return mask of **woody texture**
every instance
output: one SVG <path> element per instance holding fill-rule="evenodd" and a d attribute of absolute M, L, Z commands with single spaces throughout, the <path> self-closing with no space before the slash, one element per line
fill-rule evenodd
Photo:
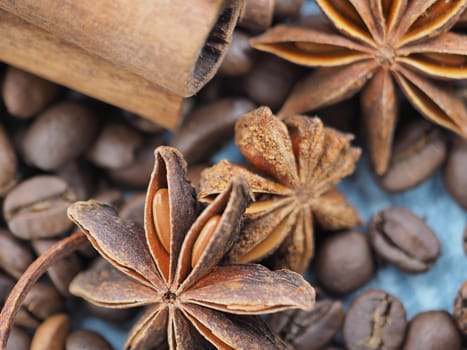
<path fill-rule="evenodd" d="M 381 175 L 387 170 L 398 112 L 399 99 L 396 84 L 409 101 L 424 117 L 462 136 L 467 137 L 467 109 L 465 103 L 456 96 L 448 82 L 467 78 L 467 37 L 451 30 L 463 13 L 467 5 L 466 0 L 315 0 L 326 18 L 290 25 L 278 25 L 250 42 L 257 49 L 272 53 L 294 63 L 318 69 L 298 83 L 280 111 L 281 115 L 290 115 L 313 110 L 336 103 L 352 96 L 361 90 L 361 107 L 372 161 L 376 172 Z"/>

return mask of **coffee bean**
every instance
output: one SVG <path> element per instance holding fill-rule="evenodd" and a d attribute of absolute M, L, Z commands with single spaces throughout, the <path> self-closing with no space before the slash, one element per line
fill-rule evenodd
<path fill-rule="evenodd" d="M 343 306 L 340 301 L 322 300 L 316 302 L 312 311 L 293 310 L 272 315 L 267 321 L 271 329 L 296 350 L 319 350 L 331 340 L 340 328 L 344 317 Z"/>
<path fill-rule="evenodd" d="M 4 303 L 10 292 L 13 288 L 15 284 L 15 281 L 10 277 L 0 271 L 0 307 Z"/>
<path fill-rule="evenodd" d="M 0 196 L 4 195 L 12 188 L 16 185 L 18 175 L 17 174 L 17 158 L 12 145 L 8 136 L 4 128 L 0 125 L 0 169 L 2 170 L 0 173 Z"/>
<path fill-rule="evenodd" d="M 463 243 L 464 253 L 467 254 L 467 226 L 465 226 L 464 229 L 463 239 Z"/>
<path fill-rule="evenodd" d="M 95 185 L 94 178 L 95 174 L 89 163 L 82 159 L 69 162 L 57 170 L 56 174 L 68 183 L 71 188 L 75 194 L 77 200 L 86 200 L 90 198 L 95 189 Z"/>
<path fill-rule="evenodd" d="M 126 121 L 134 128 L 138 129 L 138 130 L 146 133 L 150 133 L 152 134 L 160 132 L 164 130 L 164 128 L 151 120 L 141 117 L 133 113 L 123 110 L 122 109 L 122 114 L 125 121 Z"/>
<path fill-rule="evenodd" d="M 17 325 L 35 329 L 41 321 L 54 314 L 63 310 L 64 308 L 64 303 L 62 298 L 53 286 L 40 282 L 39 282 L 34 285 L 26 296 L 21 308 L 21 312 L 16 317 L 15 322 Z"/>
<path fill-rule="evenodd" d="M 456 350 L 461 350 L 461 340 L 455 323 L 451 316 L 446 311 L 429 311 L 417 314 L 410 322 L 405 343 L 403 349 L 406 350 L 439 350 L 443 349 Z"/>
<path fill-rule="evenodd" d="M 232 76 L 246 74 L 252 69 L 253 65 L 253 50 L 249 44 L 249 36 L 245 33 L 241 31 L 236 30 L 233 34 L 230 46 L 219 69 L 219 75 Z"/>
<path fill-rule="evenodd" d="M 346 315 L 343 328 L 345 344 L 349 350 L 395 350 L 400 349 L 403 342 L 407 325 L 406 314 L 404 307 L 397 298 L 381 290 L 368 290 L 353 300 Z"/>
<path fill-rule="evenodd" d="M 35 257 L 25 243 L 19 240 L 6 230 L 0 228 L 0 268 L 15 278 L 19 278 L 22 274 L 33 261 Z"/>
<path fill-rule="evenodd" d="M 140 193 L 135 195 L 129 200 L 124 204 L 119 213 L 119 216 L 124 219 L 133 221 L 133 222 L 137 223 L 140 227 L 144 227 L 144 209 L 145 205 L 146 193 Z"/>
<path fill-rule="evenodd" d="M 72 332 L 68 337 L 66 341 L 66 350 L 112 350 L 112 346 L 108 343 L 106 339 L 96 332 L 89 330 L 80 329 Z"/>
<path fill-rule="evenodd" d="M 142 145 L 142 135 L 133 129 L 125 125 L 114 122 L 108 122 L 102 129 L 96 140 L 87 153 L 88 159 L 94 164 L 99 167 L 113 169 L 119 169 L 127 167 L 134 162 L 136 150 Z"/>
<path fill-rule="evenodd" d="M 111 322 L 119 323 L 127 321 L 133 317 L 134 317 L 138 310 L 138 308 L 128 308 L 124 309 L 108 308 L 99 306 L 86 302 L 85 301 L 86 308 L 89 312 L 89 313 L 98 318 L 106 321 Z"/>
<path fill-rule="evenodd" d="M 418 120 L 407 125 L 396 139 L 388 171 L 379 179 L 382 187 L 391 192 L 397 192 L 409 189 L 419 184 L 428 178 L 439 168 L 446 158 L 447 149 L 444 137 L 440 129 L 428 122 L 423 120 Z"/>
<path fill-rule="evenodd" d="M 102 190 L 95 195 L 94 198 L 95 200 L 104 204 L 106 204 L 115 208 L 118 209 L 123 205 L 124 201 L 123 195 L 122 191 L 119 190 L 114 188 L 108 188 L 103 190 Z"/>
<path fill-rule="evenodd" d="M 35 239 L 55 236 L 69 229 L 73 225 L 66 215 L 66 208 L 77 199 L 65 181 L 55 176 L 41 175 L 29 179 L 23 182 L 13 189 L 5 199 L 3 209 L 4 216 L 8 222 L 8 226 L 11 232 L 18 237 L 24 239 Z"/>
<path fill-rule="evenodd" d="M 22 148 L 24 159 L 27 163 L 44 170 L 54 170 L 59 168 L 82 154 L 95 138 L 98 128 L 99 122 L 97 116 L 91 109 L 84 105 L 79 103 L 66 101 L 54 105 L 41 113 L 24 135 L 22 142 Z"/>
<path fill-rule="evenodd" d="M 69 316 L 63 313 L 52 316 L 48 318 L 39 326 L 34 335 L 31 344 L 30 350 L 61 350 L 65 349 L 66 339 L 69 333 L 70 329 L 70 325 L 71 321 Z"/>
<path fill-rule="evenodd" d="M 112 180 L 123 186 L 139 189 L 146 189 L 149 182 L 150 175 L 152 171 L 154 163 L 154 149 L 162 144 L 162 140 L 161 135 L 156 135 L 146 139 L 135 151 L 133 162 L 126 167 L 115 169 L 108 169 L 107 172 L 108 177 Z"/>
<path fill-rule="evenodd" d="M 12 327 L 8 340 L 6 350 L 28 350 L 30 349 L 31 337 L 27 332 L 20 328 L 16 327 Z"/>
<path fill-rule="evenodd" d="M 40 112 L 51 102 L 55 99 L 60 91 L 60 87 L 53 83 L 26 72 L 10 66 L 7 68 L 3 82 L 2 91 L 2 97 L 9 114 L 19 118 L 30 118 Z"/>
<path fill-rule="evenodd" d="M 409 210 L 397 207 L 393 207 L 385 210 L 373 216 L 369 225 L 369 233 L 370 241 L 374 249 L 380 257 L 408 273 L 419 273 L 424 272 L 431 268 L 438 258 L 440 254 L 440 243 L 437 237 L 423 221 Z"/>
<path fill-rule="evenodd" d="M 290 92 L 296 79 L 297 75 L 296 67 L 283 60 L 270 55 L 263 55 L 257 61 L 253 70 L 244 78 L 244 88 L 247 95 L 251 100 L 259 105 L 265 105 L 274 110 L 281 106 Z"/>
<path fill-rule="evenodd" d="M 81 268 L 81 262 L 79 258 L 76 254 L 72 253 L 63 259 L 59 261 L 49 268 L 47 272 L 52 282 L 60 293 L 66 297 L 72 296 L 71 295 L 68 290 L 69 285 L 74 277 L 78 274 Z M 42 240 L 34 240 L 32 243 L 34 249 L 38 255 L 42 254 L 50 248 L 51 246 L 59 241 L 58 239 L 46 239 Z"/>
<path fill-rule="evenodd" d="M 184 156 L 187 163 L 192 164 L 208 159 L 212 155 L 212 151 L 227 141 L 233 136 L 235 123 L 238 118 L 255 107 L 252 102 L 244 98 L 230 98 L 223 99 L 211 104 L 205 105 L 190 114 L 187 119 L 177 131 L 174 136 L 170 141 L 170 146 L 177 148 Z"/>
<path fill-rule="evenodd" d="M 347 294 L 357 289 L 362 286 L 371 279 L 374 269 L 374 264 L 371 253 L 369 244 L 365 236 L 359 232 L 349 231 L 348 232 L 338 233 L 331 236 L 324 241 L 318 249 L 315 260 L 314 270 L 318 282 L 328 292 L 340 294 Z"/>
<path fill-rule="evenodd" d="M 274 0 L 275 4 L 274 9 L 274 16 L 279 17 L 295 17 L 299 15 L 301 8 L 305 0 Z"/>
<path fill-rule="evenodd" d="M 453 143 L 448 158 L 444 172 L 444 182 L 447 190 L 460 206 L 467 210 L 467 141 L 457 138 Z"/>
<path fill-rule="evenodd" d="M 454 304 L 454 310 L 453 314 L 456 320 L 458 327 L 463 334 L 467 336 L 467 282 L 464 282 L 460 288 L 455 299 Z"/>

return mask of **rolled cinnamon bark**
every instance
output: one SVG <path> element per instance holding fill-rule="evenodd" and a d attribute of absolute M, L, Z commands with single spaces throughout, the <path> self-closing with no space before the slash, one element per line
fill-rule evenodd
<path fill-rule="evenodd" d="M 68 87 L 143 116 L 171 129 L 176 127 L 183 98 L 172 93 L 166 91 L 137 75 L 129 72 L 97 56 L 90 54 L 79 48 L 55 37 L 49 33 L 7 12 L 0 10 L 0 60 L 12 65 Z"/>
<path fill-rule="evenodd" d="M 60 38 L 142 77 L 178 95 L 191 96 L 204 86 L 215 73 L 225 53 L 244 0 L 81 0 L 77 1 L 51 0 L 34 1 L 30 0 L 0 0 L 0 8 L 12 13 Z"/>

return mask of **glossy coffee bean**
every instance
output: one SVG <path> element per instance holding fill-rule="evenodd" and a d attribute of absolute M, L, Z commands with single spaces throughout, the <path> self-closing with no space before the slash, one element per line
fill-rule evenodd
<path fill-rule="evenodd" d="M 31 251 L 24 242 L 18 239 L 5 229 L 0 229 L 0 268 L 1 268 L 10 275 L 16 278 L 19 278 L 35 258 Z"/>
<path fill-rule="evenodd" d="M 347 313 L 344 321 L 343 330 L 346 347 L 350 350 L 396 350 L 400 349 L 403 342 L 407 325 L 406 313 L 404 307 L 397 298 L 381 290 L 368 290 L 353 300 Z"/>
<path fill-rule="evenodd" d="M 0 196 L 4 195 L 12 188 L 16 185 L 18 175 L 17 172 L 17 157 L 14 151 L 13 146 L 5 129 L 0 125 L 0 170 L 1 168 L 0 177 Z"/>
<path fill-rule="evenodd" d="M 95 331 L 80 329 L 72 332 L 68 337 L 66 341 L 66 345 L 65 350 L 112 350 L 112 347 L 105 338 Z"/>
<path fill-rule="evenodd" d="M 6 71 L 2 88 L 2 97 L 9 114 L 19 118 L 29 118 L 34 116 L 45 108 L 48 104 L 54 100 L 60 91 L 60 87 L 53 83 L 31 74 L 13 67 L 9 66 Z"/>
<path fill-rule="evenodd" d="M 15 284 L 15 280 L 9 276 L 0 271 L 0 308 L 3 303 L 4 303 L 10 292 L 13 288 Z"/>
<path fill-rule="evenodd" d="M 34 239 L 55 236 L 62 233 L 71 227 L 73 223 L 66 217 L 66 208 L 77 199 L 65 181 L 58 177 L 46 175 L 40 175 L 29 179 L 21 183 L 11 191 L 5 199 L 3 207 L 3 212 L 8 224 L 10 231 L 16 236 L 22 239 Z"/>
<path fill-rule="evenodd" d="M 380 179 L 381 186 L 390 192 L 397 192 L 409 189 L 421 183 L 431 176 L 441 165 L 445 160 L 447 152 L 447 146 L 443 135 L 440 129 L 431 123 L 423 120 L 419 120 L 406 126 L 398 136 L 394 143 L 394 147 L 388 170 Z"/>
<path fill-rule="evenodd" d="M 186 120 L 179 129 L 175 132 L 174 136 L 170 141 L 170 146 L 177 148 L 184 156 L 187 163 L 192 164 L 208 159 L 212 155 L 212 151 L 216 149 L 227 141 L 233 136 L 234 130 L 234 126 L 238 118 L 255 107 L 252 102 L 244 98 L 228 98 L 219 100 L 213 103 L 205 105 L 197 109 L 187 116 Z"/>
<path fill-rule="evenodd" d="M 453 143 L 448 158 L 444 172 L 444 183 L 447 190 L 460 206 L 467 210 L 467 141 L 457 138 Z"/>
<path fill-rule="evenodd" d="M 20 328 L 16 327 L 12 327 L 8 340 L 6 350 L 29 350 L 30 348 L 31 340 L 31 336 L 24 330 Z"/>
<path fill-rule="evenodd" d="M 22 149 L 25 161 L 29 164 L 44 170 L 55 170 L 81 155 L 93 141 L 97 133 L 99 121 L 96 114 L 91 109 L 84 105 L 79 103 L 65 101 L 54 105 L 50 107 L 38 116 L 38 117 L 26 132 L 22 140 Z"/>
<path fill-rule="evenodd" d="M 407 209 L 398 207 L 394 207 L 382 211 L 371 218 L 369 226 L 369 235 L 372 246 L 379 256 L 404 271 L 410 273 L 419 273 L 424 272 L 431 268 L 440 255 L 441 248 L 439 240 L 424 221 Z"/>
<path fill-rule="evenodd" d="M 325 239 L 318 249 L 315 259 L 314 271 L 318 282 L 328 292 L 340 294 L 347 294 L 359 288 L 371 279 L 374 269 L 374 264 L 368 241 L 364 235 L 358 232 L 350 231 L 335 234 Z"/>
<path fill-rule="evenodd" d="M 295 17 L 299 15 L 301 7 L 303 4 L 305 0 L 274 0 L 275 4 L 274 11 L 274 16 L 279 17 Z"/>
<path fill-rule="evenodd" d="M 249 36 L 245 33 L 241 31 L 237 30 L 233 33 L 231 44 L 219 69 L 219 74 L 226 76 L 232 76 L 246 74 L 252 69 L 253 65 L 253 50 L 249 43 Z"/>
<path fill-rule="evenodd" d="M 54 285 L 61 294 L 66 297 L 72 296 L 71 295 L 68 290 L 69 285 L 74 277 L 78 274 L 81 268 L 81 262 L 77 254 L 73 253 L 67 256 L 50 267 L 47 272 Z M 59 241 L 58 239 L 45 239 L 41 240 L 34 240 L 32 243 L 34 249 L 39 256 L 50 248 L 51 246 Z"/>
<path fill-rule="evenodd" d="M 288 311 L 272 315 L 267 321 L 271 329 L 296 350 L 319 350 L 331 340 L 340 328 L 344 317 L 343 306 L 341 301 L 321 300 L 316 302 L 315 306 L 311 311 L 295 310 Z"/>
<path fill-rule="evenodd" d="M 439 350 L 443 349 L 456 350 L 461 350 L 461 339 L 455 323 L 451 316 L 446 311 L 429 311 L 417 314 L 410 322 L 403 350 Z"/>
<path fill-rule="evenodd" d="M 56 171 L 57 175 L 67 182 L 75 194 L 77 200 L 86 200 L 90 198 L 94 191 L 96 185 L 94 181 L 95 174 L 89 163 L 82 159 L 69 162 Z"/>
<path fill-rule="evenodd" d="M 460 288 L 455 299 L 454 304 L 454 309 L 453 314 L 457 323 L 459 330 L 465 335 L 467 335 L 467 282 L 464 282 Z"/>
<path fill-rule="evenodd" d="M 71 321 L 69 316 L 65 314 L 58 314 L 52 316 L 48 318 L 39 326 L 34 335 L 31 344 L 30 350 L 61 350 L 65 349 L 66 339 L 69 333 L 70 329 L 70 325 Z"/>

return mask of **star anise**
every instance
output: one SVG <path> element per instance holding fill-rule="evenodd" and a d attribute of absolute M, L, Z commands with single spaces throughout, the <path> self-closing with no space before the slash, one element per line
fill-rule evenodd
<path fill-rule="evenodd" d="M 200 200 L 210 200 L 223 191 L 233 176 L 241 176 L 247 179 L 257 201 L 246 209 L 244 226 L 238 241 L 229 253 L 230 260 L 236 262 L 248 262 L 260 260 L 274 253 L 271 263 L 274 268 L 286 267 L 298 272 L 303 272 L 309 263 L 314 251 L 313 224 L 315 220 L 325 229 L 331 230 L 352 227 L 359 223 L 359 215 L 335 187 L 340 180 L 354 171 L 355 164 L 360 155 L 360 149 L 350 146 L 351 135 L 345 135 L 333 129 L 324 127 L 320 119 L 303 116 L 292 116 L 281 120 L 273 115 L 269 108 L 261 107 L 241 117 L 236 123 L 235 134 L 236 143 L 247 160 L 267 176 L 263 176 L 257 171 L 251 171 L 244 167 L 223 161 L 203 171 L 200 184 Z"/>
<path fill-rule="evenodd" d="M 315 0 L 331 23 L 320 21 L 305 24 L 279 25 L 251 41 L 252 46 L 260 50 L 270 52 L 294 63 L 311 67 L 321 67 L 296 85 L 279 114 L 289 115 L 313 110 L 330 105 L 352 96 L 364 87 L 361 97 L 361 104 L 372 161 L 378 174 L 382 174 L 387 170 L 394 130 L 398 114 L 397 92 L 394 84 L 395 80 L 412 105 L 427 118 L 463 136 L 467 137 L 467 107 L 444 83 L 430 79 L 458 80 L 467 78 L 467 36 L 449 31 L 462 14 L 467 4 L 465 0 Z"/>
<path fill-rule="evenodd" d="M 79 225 L 95 248 L 109 263 L 97 263 L 89 270 L 81 273 L 74 279 L 70 287 L 72 293 L 100 306 L 119 308 L 149 305 L 147 310 L 131 331 L 125 349 L 169 348 L 174 349 L 280 349 L 285 347 L 268 329 L 257 315 L 292 308 L 310 308 L 314 302 L 314 289 L 299 275 L 290 271 L 271 271 L 260 265 L 219 265 L 220 261 L 235 239 L 240 227 L 242 215 L 251 197 L 247 182 L 240 178 L 234 178 L 216 200 L 197 216 L 199 206 L 193 189 L 186 179 L 186 165 L 179 152 L 169 147 L 160 147 L 155 151 L 156 161 L 148 189 L 145 206 L 145 226 L 144 230 L 134 223 L 119 218 L 113 208 L 93 201 L 79 202 L 69 208 L 69 217 Z"/>

